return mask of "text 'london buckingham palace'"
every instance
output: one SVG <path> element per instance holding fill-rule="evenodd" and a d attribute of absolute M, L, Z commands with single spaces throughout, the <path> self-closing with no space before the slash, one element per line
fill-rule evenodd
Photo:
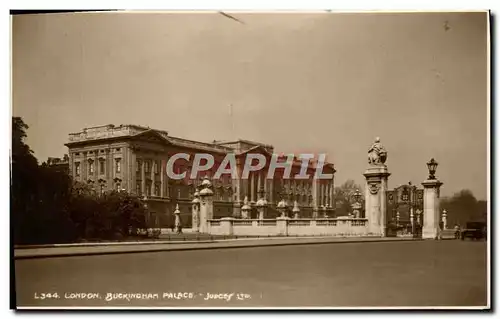
<path fill-rule="evenodd" d="M 299 205 L 301 217 L 314 218 L 334 215 L 334 179 L 318 179 L 315 173 L 319 161 L 311 160 L 307 167 L 307 173 L 310 177 L 306 179 L 297 179 L 293 177 L 301 171 L 301 161 L 295 157 L 292 163 L 290 178 L 284 178 L 280 168 L 276 169 L 274 177 L 268 178 L 267 173 L 274 146 L 245 140 L 205 143 L 171 136 L 165 131 L 134 125 L 106 125 L 84 129 L 80 132 L 69 134 L 69 142 L 65 145 L 69 148 L 68 168 L 75 181 L 87 183 L 100 193 L 111 190 L 126 191 L 140 196 L 147 201 L 150 221 L 157 227 L 168 227 L 172 224 L 175 207 L 179 205 L 184 226 L 190 227 L 191 201 L 203 178 L 208 177 L 212 179 L 214 195 L 214 218 L 229 217 L 241 217 L 241 207 L 246 203 L 252 207 L 250 218 L 258 216 L 255 207 L 259 199 L 265 199 L 268 204 L 265 218 L 275 218 L 280 215 L 276 209 L 279 202 L 283 200 L 290 206 Z M 218 178 L 212 178 L 226 155 L 235 154 L 237 170 L 241 173 L 247 154 L 263 154 L 268 159 L 264 168 L 258 171 L 251 172 L 247 180 L 237 173 L 235 179 L 229 174 L 223 174 Z M 184 179 L 171 179 L 166 172 L 166 163 L 171 156 L 178 153 L 195 154 L 201 152 L 212 155 L 216 161 L 212 168 L 199 172 L 193 179 L 190 173 L 193 166 L 192 155 L 189 160 L 176 160 L 173 165 L 173 171 L 177 174 L 188 171 Z M 333 164 L 325 162 L 322 169 L 325 174 L 334 176 L 335 170 Z M 288 156 L 280 155 L 285 161 Z"/>

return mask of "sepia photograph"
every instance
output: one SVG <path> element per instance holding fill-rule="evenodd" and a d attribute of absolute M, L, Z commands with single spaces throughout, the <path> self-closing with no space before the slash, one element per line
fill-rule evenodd
<path fill-rule="evenodd" d="M 11 129 L 10 170 L 11 308 L 17 309 L 164 309 L 168 310 L 213 309 L 454 309 L 491 310 L 490 92 L 491 16 L 490 11 L 235 11 L 227 10 L 159 11 L 110 10 L 96 11 L 10 12 Z"/>

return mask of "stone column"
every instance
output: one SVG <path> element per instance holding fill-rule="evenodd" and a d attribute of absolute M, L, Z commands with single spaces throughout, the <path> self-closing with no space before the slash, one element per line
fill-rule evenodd
<path fill-rule="evenodd" d="M 333 178 L 330 182 L 330 208 L 334 209 L 334 181 Z"/>
<path fill-rule="evenodd" d="M 241 179 L 241 175 L 239 171 L 239 168 L 241 163 L 240 159 L 236 159 L 236 163 L 237 163 L 236 167 L 233 168 L 233 176 L 232 183 L 232 187 L 235 192 L 236 198 L 233 197 L 233 217 L 238 218 L 241 216 L 241 184 L 242 184 Z"/>
<path fill-rule="evenodd" d="M 69 152 L 69 172 L 70 176 L 72 176 L 75 180 L 76 178 L 76 174 L 74 166 L 74 153 Z"/>
<path fill-rule="evenodd" d="M 255 172 L 251 172 L 250 179 L 251 177 L 251 181 L 250 185 L 251 189 L 250 192 L 251 196 L 250 198 L 250 202 L 253 203 L 255 202 L 255 176 L 256 178 Z"/>
<path fill-rule="evenodd" d="M 265 195 L 266 198 L 270 198 L 268 196 L 268 184 L 269 180 L 267 178 L 267 173 L 265 170 L 263 173 L 263 178 L 264 186 L 263 184 Z"/>
<path fill-rule="evenodd" d="M 319 180 L 315 177 L 314 176 L 312 180 L 312 184 L 313 208 L 313 214 L 312 218 L 315 219 L 318 217 L 319 201 Z"/>
<path fill-rule="evenodd" d="M 442 183 L 436 179 L 426 180 L 421 184 L 424 186 L 423 221 L 422 238 L 427 239 L 437 239 L 439 232 L 439 223 L 440 219 L 438 191 Z"/>
<path fill-rule="evenodd" d="M 271 203 L 274 203 L 274 179 L 270 179 L 269 182 L 269 198 Z"/>
<path fill-rule="evenodd" d="M 196 189 L 196 191 L 194 194 L 194 198 L 192 201 L 192 230 L 195 232 L 199 232 L 199 218 L 200 206 L 199 193 Z"/>
<path fill-rule="evenodd" d="M 164 171 L 165 166 L 163 162 L 163 160 L 161 160 L 160 163 L 160 193 L 160 197 L 164 198 L 165 196 L 165 169 Z"/>
<path fill-rule="evenodd" d="M 129 174 L 128 191 L 131 193 L 136 193 L 136 182 L 137 178 L 136 174 L 137 170 L 137 164 L 135 152 L 136 152 L 135 148 L 131 146 L 130 148 L 129 146 L 129 167 L 128 165 Z"/>
<path fill-rule="evenodd" d="M 238 178 L 233 180 L 233 189 L 236 189 L 235 193 L 236 197 L 233 202 L 233 216 L 238 219 L 241 215 L 241 180 L 238 176 Z"/>
<path fill-rule="evenodd" d="M 146 186 L 145 169 L 145 159 L 142 159 L 141 162 L 141 195 L 144 196 L 146 195 Z"/>
<path fill-rule="evenodd" d="M 95 181 L 97 183 L 99 175 L 99 165 L 98 154 L 98 150 L 94 150 L 94 163 L 93 161 Z"/>
<path fill-rule="evenodd" d="M 257 192 L 259 192 L 261 188 L 262 182 L 262 173 L 263 172 L 259 171 L 256 176 L 257 180 Z"/>
<path fill-rule="evenodd" d="M 168 156 L 165 160 L 164 174 L 165 192 L 167 198 L 168 198 L 172 195 L 169 192 L 169 177 L 167 173 L 166 172 L 166 166 L 168 162 Z"/>
<path fill-rule="evenodd" d="M 199 232 L 207 232 L 208 228 L 208 219 L 213 219 L 213 197 L 212 184 L 206 176 L 201 185 L 202 189 L 199 193 L 200 197 L 199 228 Z"/>
<path fill-rule="evenodd" d="M 369 227 L 369 232 L 375 235 L 385 236 L 386 226 L 386 212 L 387 208 L 386 197 L 388 177 L 390 176 L 386 164 L 374 165 L 370 167 L 365 171 L 364 175 L 366 179 L 365 190 L 365 212 Z"/>
<path fill-rule="evenodd" d="M 320 202 L 320 206 L 323 207 L 325 206 L 325 184 L 323 180 L 321 180 L 320 183 L 320 199 L 321 197 Z"/>
<path fill-rule="evenodd" d="M 130 175 L 129 172 L 129 146 L 125 144 L 122 148 L 123 152 L 122 150 L 121 177 L 122 180 L 119 191 L 121 191 L 121 189 L 128 189 Z"/>
<path fill-rule="evenodd" d="M 105 150 L 105 173 L 107 185 L 107 190 L 112 190 L 114 181 L 113 182 L 112 165 L 113 158 L 112 154 L 112 150 L 113 149 L 109 148 Z"/>
<path fill-rule="evenodd" d="M 157 163 L 155 159 L 151 159 L 151 163 L 150 167 L 151 171 L 151 179 L 150 196 L 155 196 L 155 167 Z"/>

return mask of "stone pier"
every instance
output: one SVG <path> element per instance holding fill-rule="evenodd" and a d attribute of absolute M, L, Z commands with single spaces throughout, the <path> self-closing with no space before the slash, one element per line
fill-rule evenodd
<path fill-rule="evenodd" d="M 423 221 L 422 238 L 427 239 L 437 239 L 439 234 L 439 224 L 440 220 L 439 203 L 439 189 L 443 183 L 436 179 L 428 179 L 421 183 L 424 187 L 424 200 L 423 217 Z"/>
<path fill-rule="evenodd" d="M 388 184 L 388 178 L 390 174 L 385 163 L 387 156 L 387 152 L 380 142 L 380 138 L 377 137 L 368 151 L 368 162 L 369 166 L 363 175 L 366 177 L 365 192 L 365 213 L 369 223 L 368 228 L 370 233 L 384 237 L 386 234 L 386 223 L 387 201 L 386 195 Z"/>
<path fill-rule="evenodd" d="M 371 167 L 366 170 L 364 174 L 366 179 L 365 190 L 365 210 L 369 225 L 369 232 L 384 237 L 386 234 L 386 221 L 387 201 L 386 196 L 389 174 L 387 167 L 385 165 L 377 167 Z"/>

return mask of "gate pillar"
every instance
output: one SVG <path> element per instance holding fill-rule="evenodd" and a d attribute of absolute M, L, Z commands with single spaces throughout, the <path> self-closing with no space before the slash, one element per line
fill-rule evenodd
<path fill-rule="evenodd" d="M 213 218 L 213 197 L 212 184 L 206 176 L 201 185 L 202 189 L 199 193 L 200 199 L 199 222 L 199 231 L 203 233 L 208 231 L 208 220 Z"/>
<path fill-rule="evenodd" d="M 378 166 L 373 166 L 368 168 L 363 175 L 366 177 L 365 192 L 365 218 L 368 218 L 369 233 L 385 237 L 386 233 L 386 222 L 387 200 L 386 191 L 387 193 L 388 178 L 390 175 L 386 165 L 382 165 Z"/>
<path fill-rule="evenodd" d="M 439 234 L 439 224 L 440 220 L 439 205 L 439 188 L 443 183 L 436 179 L 428 179 L 421 183 L 424 187 L 423 220 L 422 239 L 437 239 Z"/>

